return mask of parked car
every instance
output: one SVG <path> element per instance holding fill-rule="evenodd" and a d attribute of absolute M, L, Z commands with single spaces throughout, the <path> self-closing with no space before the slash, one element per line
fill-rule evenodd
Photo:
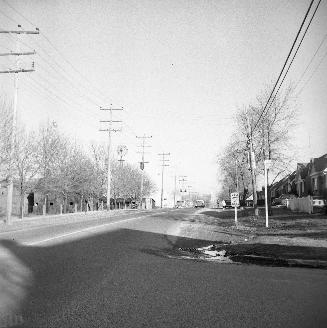
<path fill-rule="evenodd" d="M 204 208 L 205 207 L 205 203 L 204 200 L 196 200 L 194 204 L 195 209 L 196 208 L 200 207 Z"/>
<path fill-rule="evenodd" d="M 231 200 L 229 199 L 224 199 L 222 202 L 222 207 L 225 208 L 233 208 L 233 206 L 231 204 Z"/>
<path fill-rule="evenodd" d="M 175 207 L 178 208 L 185 208 L 186 206 L 186 201 L 184 200 L 178 200 L 176 203 Z"/>
<path fill-rule="evenodd" d="M 325 212 L 327 215 L 327 204 L 326 199 L 324 199 L 318 196 L 313 196 L 312 202 L 313 208 L 313 212 Z"/>

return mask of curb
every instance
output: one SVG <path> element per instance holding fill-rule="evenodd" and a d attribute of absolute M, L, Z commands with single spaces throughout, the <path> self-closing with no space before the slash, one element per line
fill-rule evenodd
<path fill-rule="evenodd" d="M 23 231 L 32 227 L 47 225 L 67 224 L 72 223 L 76 223 L 78 219 L 82 221 L 86 220 L 103 218 L 103 216 L 108 212 L 104 210 L 105 211 L 95 211 L 81 212 L 60 214 L 48 215 L 43 216 L 43 215 L 24 218 L 22 219 L 13 219 L 10 225 L 6 224 L 4 221 L 0 221 L 0 234 L 3 233 L 19 231 Z M 114 217 L 120 214 L 125 213 L 129 213 L 132 211 L 138 211 L 136 210 L 131 210 L 117 210 L 110 212 L 110 217 Z M 73 220 L 70 222 L 65 222 L 65 220 Z"/>
<path fill-rule="evenodd" d="M 252 255 L 233 255 L 228 257 L 235 262 L 248 263 L 262 265 L 278 266 L 295 267 L 313 268 L 322 269 L 327 269 L 327 261 L 319 260 L 314 260 L 292 259 L 288 259 L 269 257 L 260 256 Z"/>

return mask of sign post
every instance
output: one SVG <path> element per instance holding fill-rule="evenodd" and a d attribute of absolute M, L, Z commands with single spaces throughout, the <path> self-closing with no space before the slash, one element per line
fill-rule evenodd
<path fill-rule="evenodd" d="M 269 225 L 268 220 L 268 193 L 267 189 L 268 185 L 268 176 L 267 172 L 270 167 L 272 163 L 272 161 L 270 160 L 265 160 L 264 163 L 265 182 L 265 207 L 266 223 L 266 227 L 270 226 Z"/>
<path fill-rule="evenodd" d="M 234 206 L 235 210 L 235 223 L 237 226 L 237 208 L 239 205 L 239 193 L 235 192 L 236 193 L 231 193 L 231 205 Z"/>

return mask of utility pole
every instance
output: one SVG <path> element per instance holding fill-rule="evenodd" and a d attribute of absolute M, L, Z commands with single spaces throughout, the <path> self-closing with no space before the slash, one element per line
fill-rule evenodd
<path fill-rule="evenodd" d="M 110 161 L 111 145 L 111 133 L 114 132 L 118 132 L 122 130 L 120 129 L 113 129 L 112 127 L 112 123 L 114 123 L 123 122 L 120 120 L 113 120 L 112 117 L 112 111 L 124 110 L 123 109 L 123 107 L 119 108 L 112 108 L 110 104 L 110 108 L 106 108 L 100 107 L 100 110 L 106 110 L 110 111 L 110 119 L 108 120 L 100 120 L 101 123 L 109 123 L 109 128 L 107 129 L 100 129 L 100 131 L 108 132 L 108 151 L 107 149 L 108 154 L 108 158 L 107 177 L 107 210 L 110 211 L 111 187 L 111 165 Z"/>
<path fill-rule="evenodd" d="M 0 33 L 12 35 L 13 34 L 17 34 L 16 43 L 16 52 L 4 53 L 0 54 L 0 56 L 16 56 L 16 64 L 14 69 L 2 70 L 0 73 L 15 73 L 14 86 L 14 102 L 13 107 L 12 126 L 12 130 L 10 142 L 9 168 L 8 172 L 7 199 L 7 204 L 6 223 L 11 224 L 12 209 L 13 187 L 13 168 L 14 146 L 16 136 L 17 114 L 18 92 L 18 86 L 19 78 L 18 73 L 30 72 L 34 72 L 34 62 L 32 63 L 32 67 L 28 69 L 19 67 L 19 57 L 26 55 L 34 55 L 36 51 L 30 52 L 20 52 L 19 50 L 18 35 L 23 34 L 39 34 L 39 30 L 37 27 L 35 31 L 19 30 L 14 30 L 10 31 L 0 30 Z M 21 29 L 21 24 L 17 26 Z"/>
<path fill-rule="evenodd" d="M 249 118 L 248 113 L 246 113 L 247 117 L 248 132 L 248 136 L 250 145 L 250 161 L 249 159 L 250 165 L 251 177 L 253 189 L 253 200 L 254 214 L 255 218 L 258 218 L 257 198 L 256 182 L 255 169 L 256 168 L 255 161 L 255 155 L 253 149 L 253 133 Z"/>
<path fill-rule="evenodd" d="M 144 164 L 150 162 L 145 162 L 144 160 L 145 148 L 148 147 L 152 147 L 149 145 L 145 145 L 145 140 L 148 139 L 152 138 L 152 136 L 146 136 L 145 134 L 142 136 L 136 136 L 136 138 L 141 139 L 142 139 L 142 144 L 138 146 L 143 148 L 141 152 L 142 156 L 140 164 L 141 173 L 141 177 L 140 196 L 140 208 L 142 209 L 143 192 L 144 178 Z M 140 153 L 139 151 L 138 153 Z"/>
<path fill-rule="evenodd" d="M 169 161 L 170 160 L 165 158 L 166 156 L 170 156 L 170 153 L 159 153 L 158 155 L 163 157 L 160 159 L 162 163 L 161 165 L 162 167 L 162 177 L 161 194 L 161 209 L 163 206 L 163 193 L 164 187 L 163 189 L 164 175 L 164 168 L 165 166 L 169 166 L 170 165 L 164 163 Z"/>
<path fill-rule="evenodd" d="M 186 193 L 186 190 L 184 186 L 184 185 L 187 180 L 187 178 L 186 180 L 187 176 L 183 175 L 178 177 L 181 179 L 179 179 L 179 183 L 181 183 L 180 192 L 184 193 L 183 192 L 183 187 Z"/>
<path fill-rule="evenodd" d="M 176 174 L 175 172 L 174 179 L 174 209 L 176 206 L 176 183 L 177 179 Z"/>
<path fill-rule="evenodd" d="M 192 186 L 191 185 L 187 186 L 188 189 L 189 201 L 191 201 L 191 190 Z"/>

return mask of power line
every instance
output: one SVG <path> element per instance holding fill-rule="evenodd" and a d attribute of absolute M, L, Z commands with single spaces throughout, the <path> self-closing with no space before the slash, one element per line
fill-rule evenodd
<path fill-rule="evenodd" d="M 308 70 L 316 56 L 318 52 L 327 38 L 327 32 L 317 48 L 314 54 L 311 58 L 305 69 L 298 80 L 298 81 L 295 86 L 295 90 L 297 87 L 301 82 L 304 76 Z"/>
<path fill-rule="evenodd" d="M 265 112 L 272 96 L 275 90 L 276 86 L 277 86 L 285 68 L 293 50 L 295 45 L 302 30 L 304 24 L 306 20 L 311 8 L 314 1 L 315 0 L 311 0 L 309 7 L 302 22 L 300 27 L 294 40 L 291 48 L 286 59 L 278 77 L 268 99 L 266 104 L 259 117 L 252 131 L 254 130 L 261 119 L 261 118 Z"/>
<path fill-rule="evenodd" d="M 107 97 L 104 96 L 101 90 L 96 87 L 90 82 L 88 78 L 83 75 L 70 61 L 64 56 L 62 52 L 57 49 L 57 48 L 49 38 L 43 33 L 41 36 L 49 43 L 52 47 L 62 58 L 81 78 L 87 82 L 89 86 L 90 86 L 100 94 L 102 99 L 107 101 Z M 11 5 L 5 0 L 3 0 L 7 5 L 9 7 L 19 15 L 23 18 L 30 24 L 35 27 L 35 24 L 24 15 Z"/>
<path fill-rule="evenodd" d="M 85 115 L 85 117 L 90 118 L 90 116 L 97 119 L 97 117 L 91 113 L 85 111 L 81 111 L 81 105 L 77 104 L 77 105 L 70 103 L 70 100 L 68 100 L 59 95 L 53 91 L 53 90 L 46 87 L 42 84 L 37 81 L 31 76 L 29 74 L 28 78 L 30 81 L 34 83 L 34 88 L 38 91 L 42 90 L 43 89 L 54 102 L 53 103 L 54 105 L 59 106 L 57 101 L 60 101 L 67 108 L 71 110 L 75 110 L 77 113 L 81 114 L 81 113 Z M 30 85 L 26 83 L 25 86 L 30 86 Z M 37 94 L 40 95 L 40 93 Z"/>
<path fill-rule="evenodd" d="M 41 88 L 47 92 L 51 94 L 56 98 L 65 103 L 69 106 L 71 107 L 73 103 L 74 104 L 79 108 L 82 109 L 81 104 L 71 99 L 66 100 L 63 96 L 59 95 L 53 91 L 54 90 L 48 88 L 44 85 L 35 80 L 33 77 L 29 76 L 29 79 L 33 80 L 35 84 L 36 84 Z M 78 112 L 81 112 L 81 110 L 78 110 Z M 47 80 L 44 81 L 48 82 Z M 86 112 L 85 114 L 87 114 Z M 72 103 L 69 103 L 70 102 Z"/>
<path fill-rule="evenodd" d="M 0 11 L 0 12 L 3 16 L 7 18 L 11 21 L 16 24 L 17 22 L 9 16 L 6 14 L 1 10 Z"/>
<path fill-rule="evenodd" d="M 27 17 L 22 14 L 11 5 L 5 0 L 2 1 L 5 2 L 7 5 L 9 7 L 23 18 L 28 22 L 34 27 L 36 27 L 35 24 L 32 23 Z"/>
<path fill-rule="evenodd" d="M 110 104 L 110 108 L 106 108 L 100 107 L 100 110 L 109 111 L 110 111 L 110 119 L 101 121 L 99 122 L 104 122 L 109 123 L 109 128 L 107 129 L 100 129 L 100 131 L 103 131 L 108 132 L 108 159 L 107 180 L 107 208 L 108 212 L 110 209 L 111 189 L 111 165 L 110 161 L 111 145 L 111 133 L 113 132 L 117 132 L 120 130 L 112 128 L 112 123 L 121 122 L 120 120 L 113 120 L 112 117 L 112 111 L 118 111 L 123 110 L 123 107 L 119 108 L 112 108 Z"/>
<path fill-rule="evenodd" d="M 79 72 L 69 60 L 65 58 L 65 57 L 54 45 L 44 33 L 40 34 L 51 46 L 64 60 L 73 70 L 87 82 L 89 86 L 84 85 L 79 81 L 76 82 L 88 93 L 90 93 L 90 86 L 94 89 L 96 89 L 88 79 Z M 35 24 L 30 21 L 27 17 L 22 14 L 16 9 L 8 3 L 9 2 L 4 1 L 8 6 L 33 26 L 35 27 Z M 53 58 L 52 59 L 55 63 L 64 73 L 68 74 L 64 68 Z M 43 51 L 47 56 L 51 58 L 47 51 L 46 51 L 40 46 L 39 42 L 36 42 L 37 45 L 39 49 Z M 99 107 L 99 103 L 95 103 L 95 102 L 91 100 L 92 103 Z M 101 98 L 103 98 L 102 92 L 98 90 L 97 90 L 101 95 L 100 99 Z M 90 100 L 91 98 L 86 95 L 84 96 Z M 16 21 L 7 16 L 9 18 L 14 22 Z M 49 65 L 49 62 L 43 58 L 43 60 L 45 60 Z"/>
<path fill-rule="evenodd" d="M 310 81 L 319 68 L 325 58 L 326 58 L 327 54 L 327 50 L 321 59 L 318 64 L 315 68 L 310 76 L 306 81 L 300 90 L 297 94 L 296 96 L 297 96 L 302 93 L 303 90 Z"/>
<path fill-rule="evenodd" d="M 142 144 L 138 147 L 142 147 L 142 153 L 141 151 L 142 156 L 140 164 L 141 173 L 141 177 L 140 196 L 140 208 L 142 209 L 143 192 L 144 176 L 144 164 L 146 163 L 150 163 L 144 161 L 145 149 L 147 147 L 151 147 L 150 145 L 146 145 L 145 142 L 146 139 L 150 139 L 153 137 L 151 136 L 146 136 L 145 134 L 142 136 L 136 136 L 137 139 L 142 139 Z"/>
<path fill-rule="evenodd" d="M 159 153 L 158 156 L 162 156 L 162 158 L 160 159 L 162 163 L 161 165 L 162 167 L 162 176 L 161 193 L 161 209 L 163 206 L 163 201 L 164 185 L 164 167 L 169 166 L 168 164 L 164 164 L 170 160 L 165 158 L 167 157 L 165 156 L 170 156 L 170 153 L 166 153 L 162 152 L 164 153 Z"/>
<path fill-rule="evenodd" d="M 76 87 L 74 82 L 72 78 L 68 75 L 65 69 L 59 64 L 55 61 L 54 61 L 57 66 L 57 68 L 48 60 L 44 57 L 41 54 L 37 53 L 37 56 L 42 60 L 56 73 L 62 78 L 61 83 L 63 78 L 69 84 L 66 84 L 70 87 L 74 88 L 78 93 L 78 97 L 83 97 L 87 100 L 94 105 L 98 106 L 98 103 L 95 102 L 84 93 L 83 93 Z M 21 40 L 17 41 L 30 49 L 34 49 L 33 48 Z M 39 66 L 46 72 L 50 74 L 50 75 L 47 76 L 51 76 L 51 74 L 49 70 L 47 70 L 44 66 L 39 63 Z M 45 50 L 41 49 L 50 59 L 51 57 Z M 46 80 L 47 83 L 49 83 L 49 80 Z M 48 88 L 45 90 L 49 92 Z M 45 89 L 42 85 L 41 88 Z M 60 70 L 57 69 L 59 66 Z M 10 37 L 12 38 L 11 34 Z M 84 87 L 83 84 L 82 87 Z M 79 103 L 78 106 L 80 106 Z"/>
<path fill-rule="evenodd" d="M 20 68 L 18 59 L 16 59 L 15 68 L 3 71 L 0 71 L 0 73 L 14 73 L 14 98 L 12 118 L 12 131 L 9 143 L 9 156 L 8 175 L 7 198 L 6 221 L 7 224 L 11 224 L 12 209 L 13 193 L 13 179 L 14 151 L 15 144 L 17 125 L 17 113 L 18 95 L 19 73 L 24 72 L 34 72 L 34 62 L 31 69 Z M 18 35 L 23 34 L 39 34 L 39 30 L 37 27 L 35 31 L 23 30 L 9 30 L 11 31 L 0 30 L 0 33 L 7 34 L 17 34 L 16 38 L 18 41 Z M 16 42 L 16 50 L 14 55 L 17 58 L 22 55 L 24 55 L 27 53 L 21 53 L 20 51 L 18 42 Z M 18 25 L 19 29 L 22 26 Z M 23 208 L 22 210 L 22 217 L 23 215 Z"/>
<path fill-rule="evenodd" d="M 321 2 L 321 0 L 319 0 L 319 1 L 311 18 L 300 41 L 297 48 L 295 53 L 294 54 L 286 72 L 273 98 L 270 103 L 269 108 L 268 106 L 267 112 L 268 112 L 272 105 L 283 83 L 296 56 L 304 38 L 309 28 L 314 17 L 319 6 Z"/>

